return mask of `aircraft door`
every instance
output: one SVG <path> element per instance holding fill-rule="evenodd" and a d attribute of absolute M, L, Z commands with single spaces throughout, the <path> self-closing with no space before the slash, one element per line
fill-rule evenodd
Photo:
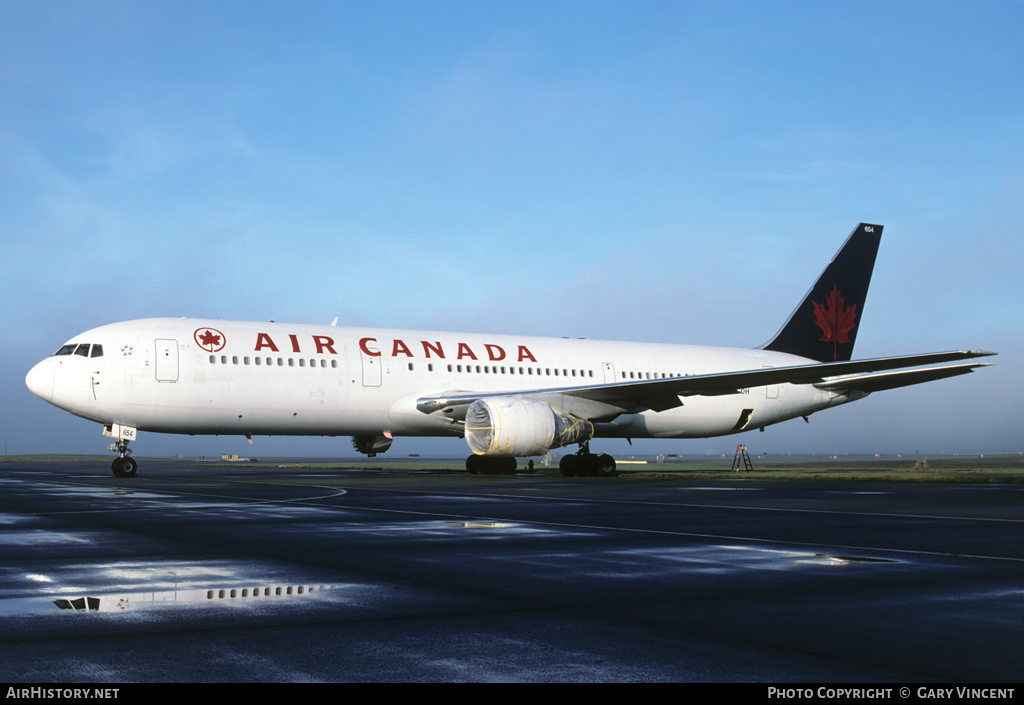
<path fill-rule="evenodd" d="M 613 364 L 609 362 L 605 362 L 602 364 L 604 377 L 604 382 L 608 384 L 616 382 L 615 376 L 615 372 Z"/>
<path fill-rule="evenodd" d="M 178 379 L 179 368 L 178 361 L 178 345 L 176 339 L 156 339 L 155 372 L 157 382 L 176 382 Z"/>
<path fill-rule="evenodd" d="M 775 384 L 771 385 L 766 385 L 766 399 L 777 399 L 779 396 L 779 392 L 780 384 Z M 763 366 L 763 369 L 772 369 L 772 366 Z"/>
<path fill-rule="evenodd" d="M 369 355 L 365 352 L 361 352 L 361 357 L 363 386 L 370 387 L 377 387 L 381 386 L 382 380 L 382 356 L 375 341 L 367 341 L 366 346 L 368 350 L 378 354 L 374 355 Z"/>

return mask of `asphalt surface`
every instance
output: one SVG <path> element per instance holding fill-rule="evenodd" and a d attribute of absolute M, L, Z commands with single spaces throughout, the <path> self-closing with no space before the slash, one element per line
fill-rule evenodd
<path fill-rule="evenodd" d="M 210 467 L 188 462 L 142 462 L 139 478 L 114 479 L 107 463 L 0 463 L 0 682 L 281 681 L 603 681 L 826 682 L 1017 681 L 1024 672 L 1024 486 L 895 483 L 761 482 L 745 476 L 719 481 L 571 478 L 552 475 L 470 476 L 463 473 L 395 473 Z"/>

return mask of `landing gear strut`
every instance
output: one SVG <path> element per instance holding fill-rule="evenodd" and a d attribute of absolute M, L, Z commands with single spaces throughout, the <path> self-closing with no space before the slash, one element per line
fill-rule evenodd
<path fill-rule="evenodd" d="M 119 453 L 118 457 L 114 459 L 111 465 L 112 473 L 117 477 L 136 477 L 137 473 L 138 465 L 137 461 L 131 457 L 131 451 L 128 446 L 128 441 L 122 439 L 111 444 L 107 449 Z"/>
<path fill-rule="evenodd" d="M 466 459 L 466 468 L 469 473 L 474 474 L 501 474 L 516 475 L 517 463 L 515 457 L 497 456 L 471 455 Z"/>
<path fill-rule="evenodd" d="M 589 449 L 589 442 L 580 443 L 580 449 L 575 454 L 563 456 L 559 463 L 559 470 L 563 476 L 587 476 L 612 477 L 617 475 L 615 461 L 613 457 L 607 454 L 592 454 Z"/>

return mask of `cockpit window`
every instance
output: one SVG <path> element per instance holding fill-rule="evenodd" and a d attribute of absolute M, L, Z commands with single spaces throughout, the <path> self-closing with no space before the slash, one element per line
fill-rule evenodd
<path fill-rule="evenodd" d="M 103 356 L 103 347 L 99 344 L 68 344 L 63 346 L 54 354 L 55 356 L 70 355 L 72 354 L 84 357 L 90 357 L 94 358 Z"/>

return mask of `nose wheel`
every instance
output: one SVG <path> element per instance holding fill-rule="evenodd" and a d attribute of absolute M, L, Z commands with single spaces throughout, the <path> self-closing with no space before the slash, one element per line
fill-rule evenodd
<path fill-rule="evenodd" d="M 130 456 L 131 450 L 129 449 L 127 441 L 122 440 L 111 444 L 109 449 L 119 453 L 118 457 L 114 459 L 111 465 L 111 469 L 114 476 L 119 477 L 135 477 L 137 474 L 138 464 L 136 460 Z"/>

